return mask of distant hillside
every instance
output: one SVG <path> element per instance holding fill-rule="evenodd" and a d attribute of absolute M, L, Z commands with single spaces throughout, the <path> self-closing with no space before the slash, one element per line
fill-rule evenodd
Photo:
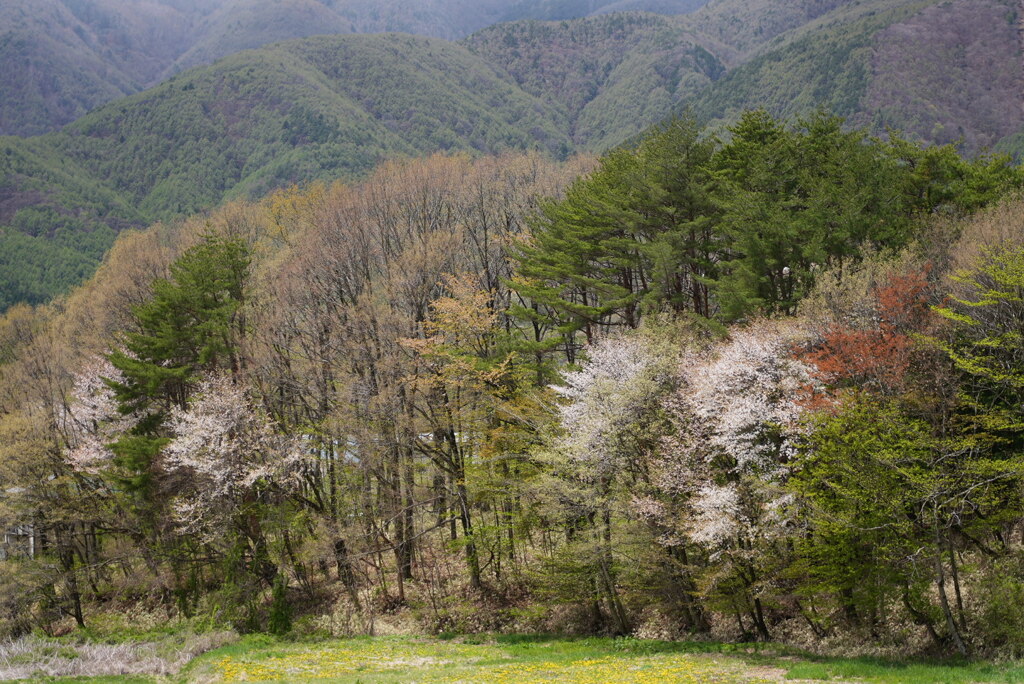
<path fill-rule="evenodd" d="M 167 72 L 176 72 L 194 66 L 212 63 L 221 58 L 243 50 L 256 48 L 274 42 L 325 34 L 343 34 L 357 32 L 353 22 L 335 12 L 317 0 L 287 0 L 267 3 L 263 0 L 234 0 L 227 3 L 204 21 L 198 28 L 196 37 L 190 47 L 165 68 Z"/>
<path fill-rule="evenodd" d="M 201 0 L 2 0 L 0 7 L 0 132 L 24 135 L 38 134 L 75 119 L 98 105 L 137 91 L 158 79 L 188 41 L 205 3 Z"/>
<path fill-rule="evenodd" d="M 102 107 L 59 132 L 31 139 L 0 138 L 0 232 L 0 249 L 20 252 L 25 263 L 46 263 L 48 258 L 69 260 L 53 250 L 58 244 L 85 254 L 93 268 L 118 229 L 211 207 L 228 197 L 262 194 L 275 187 L 320 178 L 356 177 L 389 157 L 422 155 L 439 150 L 493 152 L 539 148 L 554 156 L 564 156 L 573 148 L 564 114 L 528 93 L 465 48 L 442 40 L 404 35 L 351 35 L 305 39 L 241 53 L 212 66 L 189 71 L 152 89 Z M 75 275 L 52 277 L 0 267 L 0 292 L 17 292 L 20 299 L 39 302 L 64 288 Z"/>
<path fill-rule="evenodd" d="M 689 104 L 703 118 L 712 123 L 730 122 L 744 109 L 763 106 L 775 115 L 789 118 L 822 106 L 882 133 L 889 127 L 921 140 L 938 144 L 959 143 L 968 155 L 995 147 L 1013 147 L 1014 134 L 1024 128 L 1024 64 L 1021 52 L 1019 19 L 1016 0 L 956 0 L 939 3 L 908 0 L 864 0 L 849 3 L 766 44 L 749 60 L 707 88 Z"/>
<path fill-rule="evenodd" d="M 877 127 L 890 126 L 935 143 L 951 143 L 962 139 L 964 149 L 972 153 L 995 146 L 1024 127 L 1024 63 L 1022 59 L 1020 2 L 1006 0 L 963 0 L 930 7 L 880 32 L 876 38 L 871 61 L 872 79 L 865 91 L 860 107 L 865 119 Z"/>
<path fill-rule="evenodd" d="M 603 150 L 618 144 L 669 115 L 677 103 L 689 101 L 726 71 L 722 62 L 702 45 L 700 39 L 686 26 L 671 18 L 648 14 L 631 13 L 552 23 L 526 22 L 498 25 L 474 34 L 464 43 L 475 53 L 508 71 L 525 91 L 559 107 L 567 115 L 573 140 L 584 149 Z"/>
<path fill-rule="evenodd" d="M 42 301 L 94 267 L 118 229 L 208 208 L 228 198 L 259 195 L 279 186 L 321 178 L 356 177 L 385 158 L 451 150 L 488 152 L 534 148 L 559 158 L 578 150 L 601 151 L 618 144 L 674 112 L 689 107 L 714 127 L 732 122 L 744 110 L 759 106 L 788 119 L 823 107 L 882 133 L 890 126 L 927 143 L 959 142 L 969 155 L 988 148 L 1024 154 L 1024 73 L 1015 3 L 1005 0 L 715 0 L 690 15 L 670 17 L 641 13 L 612 14 L 555 22 L 521 21 L 489 27 L 458 43 L 406 35 L 346 35 L 289 41 L 234 55 L 209 66 L 189 70 L 155 87 L 101 107 L 58 132 L 28 139 L 0 139 L 0 301 Z M 315 18 L 318 4 L 301 0 Z M 216 12 L 201 20 L 216 23 Z"/>
<path fill-rule="evenodd" d="M 613 12 L 642 11 L 667 15 L 683 14 L 692 12 L 708 3 L 708 0 L 518 0 L 500 17 L 503 22 L 527 19 L 547 21 L 580 18 Z"/>
<path fill-rule="evenodd" d="M 289 39 L 328 34 L 402 32 L 456 40 L 498 21 L 581 17 L 611 8 L 640 9 L 670 13 L 691 11 L 708 0 L 637 0 L 625 3 L 606 0 L 298 0 L 2 0 L 0 8 L 0 134 L 33 135 L 56 129 L 102 104 L 151 86 L 189 67 L 210 63 L 239 51 Z"/>
<path fill-rule="evenodd" d="M 780 35 L 806 26 L 818 18 L 845 7 L 854 7 L 865 3 L 880 5 L 873 0 L 713 0 L 685 21 L 691 29 L 729 48 L 735 55 L 735 61 L 742 61 Z M 897 5 L 906 4 L 903 0 L 883 0 L 881 4 Z"/>

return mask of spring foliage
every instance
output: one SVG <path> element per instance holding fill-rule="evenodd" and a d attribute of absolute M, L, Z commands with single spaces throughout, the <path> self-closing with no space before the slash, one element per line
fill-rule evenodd
<path fill-rule="evenodd" d="M 203 614 L 242 629 L 372 631 L 382 616 L 404 611 L 432 631 L 522 629 L 673 636 L 695 633 L 758 639 L 849 639 L 881 645 L 906 641 L 937 652 L 1019 651 L 1022 619 L 1004 600 L 1023 591 L 1020 392 L 1021 209 L 1015 201 L 971 214 L 1019 183 L 1017 170 L 868 138 L 823 115 L 789 128 L 758 112 L 746 115 L 725 144 L 680 119 L 598 162 L 549 163 L 534 155 L 479 159 L 444 157 L 382 166 L 366 183 L 282 191 L 257 204 L 237 203 L 196 221 L 125 238 L 95 280 L 59 308 L 14 309 L 0 323 L 0 435 L 3 521 L 13 530 L 2 566 L 32 588 L 2 604 L 9 629 L 50 628 L 65 614 L 87 625 L 93 602 L 114 598 L 151 603 L 173 615 Z M 941 180 L 969 168 L 960 187 Z"/>

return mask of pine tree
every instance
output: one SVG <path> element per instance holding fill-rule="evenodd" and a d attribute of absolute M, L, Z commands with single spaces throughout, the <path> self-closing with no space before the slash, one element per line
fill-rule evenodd
<path fill-rule="evenodd" d="M 713 214 L 708 167 L 716 143 L 701 138 L 701 129 L 690 116 L 668 121 L 640 140 L 636 149 L 617 149 L 605 156 L 596 172 L 572 184 L 563 200 L 547 202 L 533 225 L 532 243 L 521 247 L 514 256 L 520 268 L 512 287 L 533 306 L 516 308 L 513 315 L 555 327 L 558 334 L 546 347 L 563 344 L 571 361 L 579 333 L 589 345 L 600 331 L 615 327 L 638 328 L 644 310 L 668 309 L 710 315 L 707 283 L 713 269 L 711 218 Z"/>
<path fill-rule="evenodd" d="M 715 284 L 724 319 L 737 319 L 756 311 L 792 313 L 797 302 L 813 287 L 816 268 L 837 264 L 856 256 L 865 243 L 879 247 L 900 247 L 908 241 L 910 214 L 901 195 L 900 178 L 906 173 L 878 142 L 868 139 L 863 131 L 843 131 L 843 119 L 819 113 L 789 129 L 762 110 L 747 112 L 731 130 L 732 140 L 716 155 L 717 201 L 721 212 L 722 272 Z"/>
<path fill-rule="evenodd" d="M 123 375 L 122 379 L 108 381 L 122 413 L 142 416 L 136 425 L 111 445 L 127 489 L 146 491 L 151 475 L 150 465 L 168 440 L 163 426 L 171 408 L 184 409 L 201 372 L 219 369 L 240 370 L 239 342 L 244 333 L 243 307 L 249 261 L 248 248 L 243 242 L 208 236 L 199 244 L 185 252 L 170 268 L 171 278 L 153 283 L 153 298 L 132 310 L 136 329 L 122 334 L 122 348 L 108 354 L 109 361 Z"/>

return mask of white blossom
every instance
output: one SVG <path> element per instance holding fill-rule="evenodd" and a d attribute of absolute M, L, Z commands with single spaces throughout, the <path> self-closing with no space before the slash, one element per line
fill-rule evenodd
<path fill-rule="evenodd" d="M 684 428 L 708 444 L 704 456 L 709 459 L 724 455 L 733 459 L 737 471 L 753 470 L 770 475 L 795 453 L 795 442 L 802 410 L 798 400 L 801 389 L 812 381 L 809 368 L 793 358 L 792 349 L 800 338 L 801 332 L 774 322 L 765 322 L 737 332 L 715 354 L 691 359 L 682 369 L 683 390 L 676 408 L 690 415 L 682 419 L 695 423 Z"/>
<path fill-rule="evenodd" d="M 133 424 L 134 416 L 122 414 L 119 410 L 114 393 L 105 380 L 123 383 L 123 375 L 105 357 L 95 357 L 87 362 L 80 372 L 76 372 L 65 422 L 71 444 L 64 458 L 74 470 L 85 473 L 95 474 L 107 466 L 113 457 L 108 445 Z"/>
<path fill-rule="evenodd" d="M 675 426 L 675 433 L 664 439 L 651 473 L 660 498 L 666 503 L 662 519 L 654 522 L 716 552 L 736 545 L 739 539 L 771 538 L 782 534 L 788 523 L 787 504 L 781 487 L 801 436 L 802 395 L 813 379 L 807 367 L 794 358 L 794 350 L 807 335 L 791 322 L 766 321 L 733 332 L 727 341 L 688 357 L 679 370 L 678 389 L 664 402 Z"/>
<path fill-rule="evenodd" d="M 587 349 L 588 358 L 579 371 L 563 372 L 563 385 L 552 387 L 568 401 L 560 407 L 561 424 L 566 434 L 560 444 L 561 450 L 574 460 L 591 466 L 598 472 L 606 472 L 616 466 L 616 440 L 618 435 L 651 407 L 653 397 L 658 391 L 660 360 L 636 339 L 620 337 L 601 341 Z"/>
<path fill-rule="evenodd" d="M 251 500 L 270 490 L 288 491 L 298 485 L 298 477 L 307 458 L 301 439 L 276 432 L 269 418 L 253 404 L 246 389 L 224 375 L 211 375 L 201 383 L 187 410 L 173 410 L 167 423 L 173 439 L 163 451 L 163 464 L 168 473 L 183 476 L 185 490 L 175 503 L 176 519 L 184 532 L 202 532 L 213 536 L 226 523 L 244 500 Z"/>
<path fill-rule="evenodd" d="M 736 538 L 741 529 L 739 494 L 734 486 L 719 486 L 710 484 L 702 487 L 698 490 L 694 503 L 695 515 L 689 535 L 693 542 L 710 546 L 720 546 Z"/>

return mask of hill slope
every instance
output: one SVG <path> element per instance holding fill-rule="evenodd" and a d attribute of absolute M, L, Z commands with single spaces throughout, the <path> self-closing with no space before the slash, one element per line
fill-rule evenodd
<path fill-rule="evenodd" d="M 0 5 L 0 109 L 0 133 L 38 134 L 75 119 L 94 107 L 138 90 L 158 77 L 178 53 L 178 46 L 187 41 L 194 22 L 201 14 L 202 3 L 198 1 L 146 0 L 4 0 Z"/>
<path fill-rule="evenodd" d="M 700 38 L 676 19 L 649 14 L 629 13 L 554 23 L 522 22 L 491 27 L 473 35 L 464 43 L 475 53 L 506 70 L 525 91 L 557 106 L 567 115 L 573 140 L 584 149 L 605 150 L 639 133 L 645 127 L 668 116 L 677 103 L 688 101 L 726 71 L 720 60 L 701 44 Z"/>
<path fill-rule="evenodd" d="M 718 123 L 734 120 L 740 110 L 763 106 L 776 116 L 792 117 L 822 106 L 881 133 L 891 127 L 919 139 L 938 144 L 959 143 L 969 155 L 997 145 L 1024 127 L 1024 70 L 1015 0 L 956 0 L 942 3 L 917 1 L 861 0 L 841 7 L 760 47 L 752 58 L 703 91 L 691 105 L 707 122 Z"/>
<path fill-rule="evenodd" d="M 442 40 L 404 35 L 350 35 L 310 38 L 239 53 L 212 66 L 191 71 L 143 93 L 103 107 L 47 139 L 53 147 L 96 176 L 111 179 L 115 189 L 147 215 L 157 217 L 211 206 L 226 195 L 244 192 L 260 193 L 282 184 L 318 178 L 358 175 L 395 154 L 415 155 L 441 150 L 499 151 L 506 148 L 539 147 L 555 154 L 569 149 L 557 111 L 520 90 L 512 81 L 460 46 Z"/>
<path fill-rule="evenodd" d="M 715 0 L 690 16 L 668 17 L 639 13 L 605 15 L 560 22 L 515 22 L 485 29 L 459 44 L 404 35 L 347 35 L 290 41 L 231 56 L 210 67 L 192 69 L 156 87 L 102 107 L 59 132 L 26 140 L 0 138 L 0 225 L 7 250 L 25 264 L 65 263 L 73 274 L 81 271 L 81 254 L 93 265 L 117 229 L 210 207 L 229 197 L 258 194 L 292 182 L 358 175 L 384 158 L 446 150 L 482 151 L 537 148 L 559 157 L 578 149 L 600 151 L 623 141 L 674 111 L 688 106 L 712 124 L 729 123 L 745 108 L 764 106 L 777 116 L 793 117 L 823 106 L 882 132 L 889 125 L 921 140 L 942 143 L 960 139 L 969 154 L 990 146 L 1017 152 L 1024 149 L 1024 78 L 1014 2 L 1007 0 L 754 0 Z M 20 285 L 0 284 L 1 289 L 36 302 L 61 289 L 70 276 L 44 272 L 45 287 L 25 276 Z"/>
<path fill-rule="evenodd" d="M 154 85 L 169 76 L 196 65 L 209 64 L 229 54 L 283 40 L 327 34 L 403 32 L 456 40 L 498 21 L 579 17 L 620 5 L 629 9 L 646 9 L 668 13 L 691 11 L 708 0 L 633 0 L 627 3 L 613 0 L 329 0 L 3 0 L 0 9 L 0 134 L 35 135 L 67 124 L 94 107 Z"/>
<path fill-rule="evenodd" d="M 385 158 L 447 150 L 498 152 L 507 149 L 539 148 L 560 157 L 572 150 L 564 114 L 521 90 L 507 75 L 499 72 L 461 46 L 441 40 L 403 35 L 348 35 L 299 40 L 234 55 L 213 66 L 192 70 L 149 90 L 98 109 L 59 132 L 29 139 L 0 137 L 0 229 L 11 250 L 35 251 L 24 263 L 45 263 L 56 245 L 78 249 L 94 267 L 117 229 L 207 208 L 235 195 L 258 195 L 278 186 L 320 178 L 352 177 L 365 172 Z M 29 301 L 40 301 L 62 289 L 73 276 L 47 279 L 47 286 L 33 285 L 39 274 L 4 268 L 0 273 L 0 290 Z"/>

